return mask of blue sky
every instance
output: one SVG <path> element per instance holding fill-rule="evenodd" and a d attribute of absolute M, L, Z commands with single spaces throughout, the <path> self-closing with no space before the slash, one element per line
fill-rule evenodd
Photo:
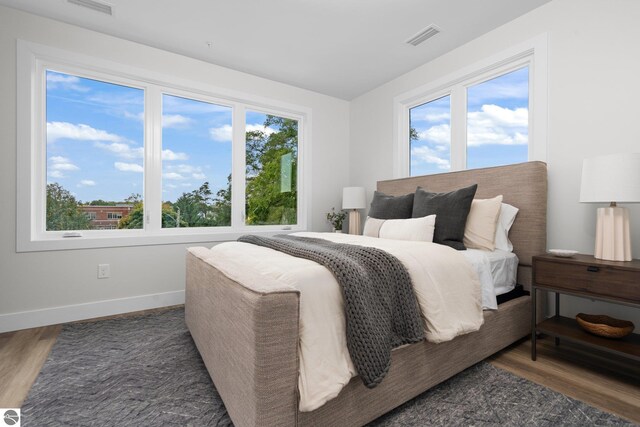
<path fill-rule="evenodd" d="M 507 164 L 528 161 L 528 68 L 523 68 L 471 87 L 467 90 L 467 168 L 474 168 Z M 447 96 L 410 109 L 411 126 L 418 132 L 419 139 L 411 144 L 411 175 L 418 175 L 443 172 L 450 170 L 450 97 Z"/>
<path fill-rule="evenodd" d="M 143 194 L 144 90 L 88 79 L 53 71 L 47 71 L 47 182 L 58 182 L 83 202 L 99 199 L 110 201 L 122 201 L 133 192 Z M 162 147 L 163 155 L 162 170 L 163 174 L 162 187 L 164 201 L 175 201 L 182 193 L 192 191 L 208 180 L 213 193 L 226 186 L 227 178 L 231 171 L 231 137 L 232 111 L 230 107 L 164 94 L 162 101 L 163 116 Z M 247 112 L 247 130 L 274 131 L 263 127 L 265 114 Z"/>

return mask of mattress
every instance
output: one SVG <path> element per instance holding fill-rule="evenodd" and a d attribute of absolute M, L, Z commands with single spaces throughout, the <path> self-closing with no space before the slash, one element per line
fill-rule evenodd
<path fill-rule="evenodd" d="M 462 251 L 469 262 L 471 263 L 479 278 L 482 290 L 482 301 L 483 309 L 498 309 L 496 297 L 509 292 L 514 289 L 516 283 L 517 269 L 519 261 L 517 257 L 514 253 L 500 250 L 489 251 L 474 249 L 467 249 L 466 251 Z"/>

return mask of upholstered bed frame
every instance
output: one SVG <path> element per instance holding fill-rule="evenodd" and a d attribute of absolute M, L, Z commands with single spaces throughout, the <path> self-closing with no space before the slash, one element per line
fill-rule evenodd
<path fill-rule="evenodd" d="M 479 331 L 458 337 L 451 341 L 439 344 L 424 342 L 402 347 L 393 351 L 391 369 L 382 383 L 374 389 L 367 389 L 358 377 L 353 378 L 336 398 L 312 412 L 298 412 L 298 375 L 299 292 L 284 288 L 267 292 L 244 286 L 228 277 L 207 262 L 210 252 L 205 248 L 190 248 L 187 254 L 186 299 L 186 322 L 208 370 L 235 426 L 358 426 L 363 425 L 525 336 L 530 332 L 531 316 L 530 297 L 524 296 L 501 304 L 497 311 L 484 311 L 485 322 Z M 531 257 L 546 250 L 547 165 L 538 161 L 520 164 L 378 182 L 378 190 L 393 195 L 407 194 L 422 186 L 432 191 L 448 191 L 475 183 L 479 184 L 476 198 L 487 198 L 502 194 L 505 202 L 517 206 L 520 210 L 509 235 L 519 259 L 518 281 L 528 289 L 531 282 Z"/>

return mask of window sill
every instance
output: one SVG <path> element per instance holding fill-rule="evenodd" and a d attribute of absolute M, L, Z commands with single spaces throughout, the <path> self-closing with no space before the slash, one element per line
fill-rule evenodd
<path fill-rule="evenodd" d="M 175 229 L 163 230 L 155 234 L 142 231 L 114 231 L 118 235 L 105 235 L 110 232 L 88 233 L 80 237 L 64 237 L 60 234 L 50 235 L 40 239 L 17 242 L 17 252 L 35 252 L 65 250 L 88 249 L 143 246 L 199 243 L 233 241 L 244 234 L 254 234 L 264 236 L 272 236 L 278 234 L 285 234 L 302 231 L 307 231 L 302 227 L 291 226 L 291 228 L 284 229 L 281 227 L 259 226 L 255 228 L 240 230 L 225 230 L 207 231 L 200 229 L 187 229 L 183 232 L 176 233 Z"/>

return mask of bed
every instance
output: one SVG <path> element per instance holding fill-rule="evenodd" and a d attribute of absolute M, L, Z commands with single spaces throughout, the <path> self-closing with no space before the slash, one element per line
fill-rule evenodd
<path fill-rule="evenodd" d="M 529 334 L 532 314 L 530 296 L 523 296 L 501 304 L 497 310 L 484 312 L 484 324 L 479 330 L 440 344 L 424 342 L 404 346 L 393 350 L 391 368 L 381 384 L 372 389 L 366 388 L 358 377 L 353 377 L 336 397 L 317 409 L 307 412 L 300 412 L 298 382 L 299 364 L 298 351 L 300 308 L 299 293 L 285 286 L 246 286 L 232 279 L 209 263 L 210 251 L 206 248 L 189 248 L 187 255 L 186 298 L 186 321 L 195 343 L 233 421 L 236 426 L 317 425 L 363 425 Z M 517 280 L 527 290 L 531 286 L 531 256 L 544 252 L 546 245 L 547 172 L 545 163 L 529 162 L 521 164 L 377 182 L 378 190 L 391 195 L 412 193 L 418 185 L 440 193 L 478 183 L 476 198 L 489 198 L 502 193 L 505 202 L 520 208 L 509 235 L 519 260 Z"/>

